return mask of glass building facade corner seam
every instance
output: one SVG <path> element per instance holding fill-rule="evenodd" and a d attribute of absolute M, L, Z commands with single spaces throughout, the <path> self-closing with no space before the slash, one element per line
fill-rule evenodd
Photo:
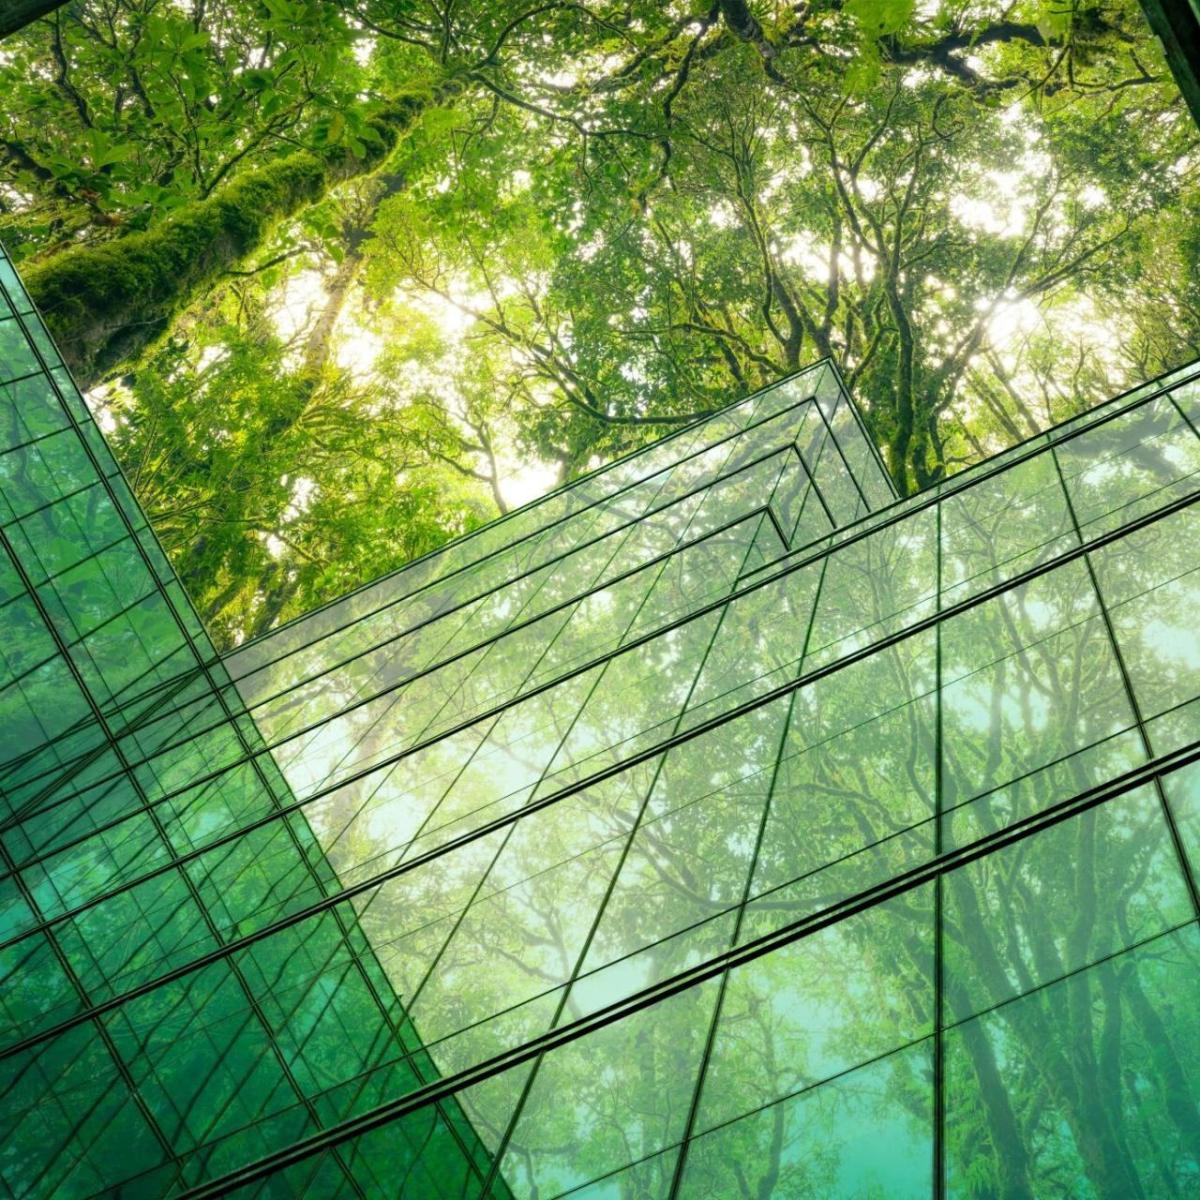
<path fill-rule="evenodd" d="M 1200 367 L 1182 368 L 909 498 L 899 499 L 832 362 L 819 363 L 224 656 L 213 648 L 6 258 L 0 257 L 0 1145 L 0 1187 L 11 1197 L 375 1197 L 630 1200 L 765 1197 L 1185 1196 L 1200 1191 L 1200 632 Z"/>

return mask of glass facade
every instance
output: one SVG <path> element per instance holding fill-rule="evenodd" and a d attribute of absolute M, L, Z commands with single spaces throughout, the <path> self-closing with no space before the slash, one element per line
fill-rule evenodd
<path fill-rule="evenodd" d="M 908 499 L 898 500 L 832 365 L 818 364 L 225 656 L 213 650 L 8 264 L 0 258 L 0 533 L 4 553 L 0 729 L 0 1190 L 14 1197 L 412 1197 L 622 1200 L 713 1197 L 1150 1198 L 1200 1195 L 1200 509 L 1200 367 L 1175 372 Z"/>

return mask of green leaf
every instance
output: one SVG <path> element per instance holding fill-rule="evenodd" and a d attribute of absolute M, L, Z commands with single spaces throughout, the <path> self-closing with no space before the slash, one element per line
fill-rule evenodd
<path fill-rule="evenodd" d="M 239 77 L 241 83 L 247 90 L 253 93 L 259 93 L 269 88 L 272 81 L 271 72 L 259 69 L 251 69 L 241 73 Z"/>
<path fill-rule="evenodd" d="M 847 0 L 844 11 L 853 18 L 863 31 L 875 37 L 896 33 L 911 21 L 915 10 L 915 0 Z"/>
<path fill-rule="evenodd" d="M 1039 8 L 1036 17 L 1036 25 L 1039 31 L 1047 40 L 1060 41 L 1066 38 L 1070 32 L 1072 20 L 1073 7 L 1069 0 L 1052 0 Z"/>
<path fill-rule="evenodd" d="M 863 47 L 861 51 L 845 70 L 843 77 L 846 94 L 860 96 L 866 94 L 879 80 L 881 69 L 880 59 L 873 44 Z"/>

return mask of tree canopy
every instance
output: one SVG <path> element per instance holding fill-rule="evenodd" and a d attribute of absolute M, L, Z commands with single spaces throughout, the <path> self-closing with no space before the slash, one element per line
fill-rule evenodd
<path fill-rule="evenodd" d="M 592 0 L 411 0 L 73 0 L 0 46 L 0 229 L 192 594 L 218 639 L 234 643 L 390 568 L 532 495 L 828 354 L 838 362 L 900 489 L 909 492 L 1200 352 L 1197 133 L 1135 0 L 916 3 L 912 0 Z"/>

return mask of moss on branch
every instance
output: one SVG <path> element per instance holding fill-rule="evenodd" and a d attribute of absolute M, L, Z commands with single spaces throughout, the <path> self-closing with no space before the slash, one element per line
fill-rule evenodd
<path fill-rule="evenodd" d="M 342 147 L 322 153 L 300 150 L 241 175 L 204 200 L 191 203 L 149 229 L 108 243 L 71 249 L 27 271 L 26 282 L 79 385 L 85 390 L 140 354 L 164 332 L 180 311 L 215 283 L 223 273 L 260 247 L 281 222 L 321 198 L 338 181 L 378 169 L 429 101 L 407 97 L 393 104 L 372 122 L 378 136 L 358 158 Z"/>

